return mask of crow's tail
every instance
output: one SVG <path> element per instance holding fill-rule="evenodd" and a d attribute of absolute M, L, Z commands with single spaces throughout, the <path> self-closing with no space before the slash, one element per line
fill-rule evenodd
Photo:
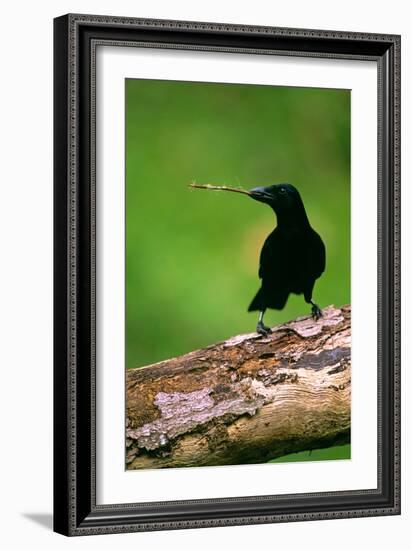
<path fill-rule="evenodd" d="M 261 311 L 265 309 L 264 305 L 263 304 L 263 292 L 262 288 L 260 288 L 248 308 L 248 312 L 255 311 Z"/>

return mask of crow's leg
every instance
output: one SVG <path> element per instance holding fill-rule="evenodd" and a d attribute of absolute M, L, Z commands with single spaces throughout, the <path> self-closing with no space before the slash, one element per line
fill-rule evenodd
<path fill-rule="evenodd" d="M 317 321 L 318 320 L 323 316 L 322 312 L 318 305 L 316 304 L 311 300 L 310 301 L 311 306 L 312 304 L 312 308 L 311 310 L 313 319 Z"/>
<path fill-rule="evenodd" d="M 263 317 L 266 310 L 265 309 L 261 311 L 260 312 L 260 313 L 256 329 L 257 333 L 261 334 L 264 336 L 266 336 L 271 333 L 271 329 L 265 325 L 264 325 L 263 321 Z"/>
<path fill-rule="evenodd" d="M 322 318 L 322 312 L 318 305 L 313 302 L 312 299 L 312 293 L 314 285 L 314 281 L 312 281 L 306 288 L 304 292 L 304 296 L 306 303 L 311 304 L 312 308 L 311 307 L 311 312 L 313 319 L 317 321 L 321 316 Z"/>

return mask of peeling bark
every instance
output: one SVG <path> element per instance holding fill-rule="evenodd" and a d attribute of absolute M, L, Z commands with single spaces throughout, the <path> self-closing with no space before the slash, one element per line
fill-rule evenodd
<path fill-rule="evenodd" d="M 126 465 L 128 469 L 179 467 L 232 464 L 261 463 L 289 453 L 347 443 L 350 439 L 351 365 L 350 343 L 351 339 L 351 310 L 349 305 L 340 309 L 331 306 L 322 311 L 324 315 L 318 322 L 307 316 L 274 328 L 268 338 L 254 333 L 236 336 L 220 343 L 153 365 L 128 371 L 126 377 Z"/>

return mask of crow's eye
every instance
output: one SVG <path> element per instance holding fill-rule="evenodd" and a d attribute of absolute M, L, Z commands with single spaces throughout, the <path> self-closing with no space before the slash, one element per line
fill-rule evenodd
<path fill-rule="evenodd" d="M 286 189 L 284 188 L 280 188 L 279 190 L 280 194 L 284 194 L 283 195 L 286 193 Z"/>

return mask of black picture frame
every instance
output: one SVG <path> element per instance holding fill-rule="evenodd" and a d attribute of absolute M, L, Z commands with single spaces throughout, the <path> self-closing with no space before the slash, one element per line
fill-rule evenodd
<path fill-rule="evenodd" d="M 54 319 L 54 531 L 68 536 L 125 532 L 385 515 L 400 514 L 400 36 L 391 35 L 157 20 L 70 14 L 54 19 Z M 112 45 L 139 44 L 195 50 L 327 57 L 377 61 L 378 67 L 378 232 L 378 489 L 324 493 L 211 499 L 190 501 L 105 505 L 96 505 L 95 399 L 96 245 L 94 116 L 95 94 L 95 45 L 104 42 Z"/>

